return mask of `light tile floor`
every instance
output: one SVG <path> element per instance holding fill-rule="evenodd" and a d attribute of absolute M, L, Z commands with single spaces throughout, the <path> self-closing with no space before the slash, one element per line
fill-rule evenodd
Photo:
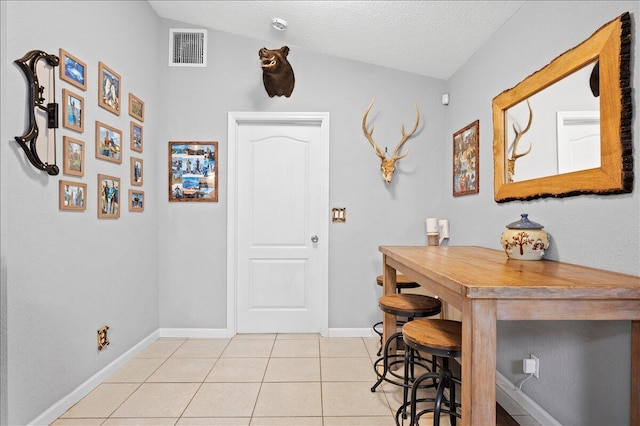
<path fill-rule="evenodd" d="M 238 335 L 231 339 L 204 339 L 160 338 L 56 420 L 52 426 L 79 425 L 129 425 L 284 426 L 288 425 L 303 426 L 395 426 L 394 413 L 403 400 L 400 387 L 385 383 L 373 394 L 370 389 L 377 379 L 372 366 L 378 350 L 378 340 L 374 338 L 323 338 L 314 334 L 261 334 L 257 335 Z M 521 425 L 536 425 L 528 418 L 518 415 L 518 405 L 506 408 Z M 431 424 L 430 418 L 425 415 L 423 424 Z M 448 418 L 443 417 L 441 425 L 448 425 Z"/>

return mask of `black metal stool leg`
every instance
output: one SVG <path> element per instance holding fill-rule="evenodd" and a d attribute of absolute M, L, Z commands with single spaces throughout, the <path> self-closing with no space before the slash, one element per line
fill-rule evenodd
<path fill-rule="evenodd" d="M 410 348 L 406 348 L 404 355 L 405 356 L 404 363 L 404 376 L 403 399 L 403 403 L 402 407 L 404 407 L 402 415 L 402 418 L 405 419 L 407 418 L 406 412 L 406 408 L 410 386 L 409 385 L 409 376 L 410 378 L 409 369 L 407 367 L 411 361 L 411 358 L 413 354 L 413 350 Z M 412 378 L 413 380 L 413 374 L 411 374 Z"/>
<path fill-rule="evenodd" d="M 414 381 L 411 391 L 410 414 L 410 426 L 417 425 L 417 412 L 416 414 L 417 406 L 417 393 L 419 386 L 423 379 L 427 375 L 423 375 Z"/>
<path fill-rule="evenodd" d="M 398 332 L 389 337 L 389 338 L 385 344 L 384 349 L 382 360 L 383 364 L 383 371 L 381 375 L 377 370 L 377 366 L 379 365 L 380 358 L 374 364 L 374 368 L 376 373 L 379 377 L 378 381 L 371 387 L 371 392 L 375 392 L 376 388 L 383 382 L 389 369 L 389 361 L 388 357 L 389 347 L 390 344 L 397 339 L 402 337 L 402 333 Z"/>
<path fill-rule="evenodd" d="M 454 413 L 456 412 L 456 399 L 455 386 L 455 382 L 452 378 L 450 381 L 450 399 L 449 404 L 450 418 L 450 422 L 451 426 L 456 426 L 456 422 L 457 418 Z"/>
<path fill-rule="evenodd" d="M 383 332 L 378 329 L 383 327 L 383 322 L 377 322 L 372 328 L 375 334 L 379 335 L 379 349 L 376 355 L 376 356 L 380 357 L 382 355 L 382 351 L 384 347 L 383 338 Z M 397 327 L 402 327 L 406 322 L 407 321 L 397 320 Z"/>
<path fill-rule="evenodd" d="M 443 399 L 444 395 L 444 391 L 448 384 L 450 372 L 447 370 L 440 373 L 439 379 L 439 383 L 434 404 L 434 413 L 433 426 L 439 426 L 440 422 L 440 417 Z"/>
<path fill-rule="evenodd" d="M 432 372 L 435 373 L 437 372 L 437 357 L 436 355 L 432 355 L 432 362 L 431 360 L 432 366 Z M 436 386 L 437 388 L 437 379 L 434 375 L 433 382 L 432 381 L 434 389 Z"/>
<path fill-rule="evenodd" d="M 375 324 L 374 323 L 373 330 L 374 332 L 379 335 L 379 341 L 380 345 L 379 349 L 376 356 L 380 357 L 384 346 L 383 341 L 383 333 L 378 331 L 377 327 L 381 327 L 383 326 L 383 322 L 379 322 Z"/>

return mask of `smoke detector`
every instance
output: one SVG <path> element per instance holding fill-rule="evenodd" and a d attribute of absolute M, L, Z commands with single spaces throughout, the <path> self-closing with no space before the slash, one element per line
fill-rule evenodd
<path fill-rule="evenodd" d="M 272 21 L 272 27 L 277 30 L 282 31 L 286 30 L 287 28 L 287 23 L 284 19 L 278 18 L 273 18 Z"/>

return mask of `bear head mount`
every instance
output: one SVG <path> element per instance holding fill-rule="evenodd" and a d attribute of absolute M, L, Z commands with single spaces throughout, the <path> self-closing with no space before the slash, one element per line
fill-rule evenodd
<path fill-rule="evenodd" d="M 271 49 L 263 48 L 259 50 L 259 58 L 261 62 L 261 66 L 263 71 L 263 83 L 269 97 L 280 96 L 290 97 L 293 91 L 295 84 L 295 79 L 293 70 L 290 63 L 288 62 L 287 57 L 289 50 L 288 46 L 284 46 L 279 49 Z"/>

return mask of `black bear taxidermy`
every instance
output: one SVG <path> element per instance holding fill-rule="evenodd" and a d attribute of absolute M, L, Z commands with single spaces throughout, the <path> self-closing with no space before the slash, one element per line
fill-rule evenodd
<path fill-rule="evenodd" d="M 269 97 L 280 96 L 290 97 L 294 88 L 295 82 L 294 73 L 290 63 L 288 62 L 287 57 L 289 50 L 288 46 L 284 46 L 279 49 L 275 50 L 265 48 L 259 49 L 259 56 L 263 72 L 263 83 Z"/>

